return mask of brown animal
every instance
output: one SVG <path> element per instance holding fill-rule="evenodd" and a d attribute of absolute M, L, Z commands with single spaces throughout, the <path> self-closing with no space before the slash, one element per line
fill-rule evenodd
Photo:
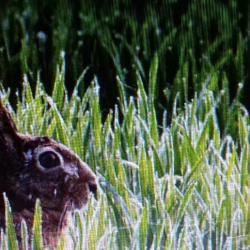
<path fill-rule="evenodd" d="M 87 164 L 82 161 L 75 153 L 65 146 L 45 136 L 43 137 L 38 136 L 26 135 L 19 133 L 9 112 L 0 101 L 0 227 L 4 228 L 4 208 L 3 193 L 5 193 L 11 205 L 19 243 L 21 242 L 20 229 L 21 220 L 24 219 L 27 224 L 29 233 L 31 233 L 33 221 L 35 203 L 37 199 L 40 199 L 43 214 L 42 218 L 43 236 L 45 245 L 54 248 L 58 242 L 59 237 L 67 223 L 67 215 L 70 210 L 74 208 L 80 208 L 87 203 L 91 191 L 95 194 L 97 190 L 96 177 Z"/>

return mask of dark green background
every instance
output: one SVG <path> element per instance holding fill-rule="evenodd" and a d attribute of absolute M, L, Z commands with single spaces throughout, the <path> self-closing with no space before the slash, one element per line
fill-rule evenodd
<path fill-rule="evenodd" d="M 34 88 L 38 75 L 46 88 L 50 92 L 54 83 L 57 65 L 63 64 L 60 55 L 61 51 L 65 51 L 65 83 L 70 94 L 78 78 L 86 67 L 89 67 L 81 87 L 82 94 L 95 75 L 101 87 L 101 102 L 104 114 L 117 102 L 118 93 L 116 78 L 117 74 L 126 87 L 127 95 L 136 95 L 136 74 L 139 73 L 146 87 L 148 82 L 148 73 L 153 56 L 157 53 L 159 61 L 158 76 L 158 103 L 159 113 L 162 106 L 170 108 L 177 91 L 181 93 L 183 102 L 193 97 L 194 91 L 200 91 L 205 81 L 215 72 L 222 82 L 223 76 L 227 78 L 232 101 L 239 82 L 244 83 L 244 90 L 241 99 L 246 106 L 250 108 L 248 97 L 250 89 L 249 66 L 249 30 L 250 20 L 248 14 L 250 4 L 246 1 L 223 1 L 211 0 L 181 1 L 171 0 L 146 2 L 124 0 L 104 1 L 68 1 L 64 0 L 56 1 L 47 0 L 41 1 L 10 0 L 1 2 L 0 20 L 1 24 L 0 37 L 0 79 L 5 87 L 11 86 L 11 100 L 15 100 L 16 89 L 20 87 L 23 80 L 23 75 L 27 74 L 29 81 Z M 176 76 L 189 76 L 186 80 L 186 93 L 184 94 Z M 224 88 L 222 83 L 218 90 Z"/>

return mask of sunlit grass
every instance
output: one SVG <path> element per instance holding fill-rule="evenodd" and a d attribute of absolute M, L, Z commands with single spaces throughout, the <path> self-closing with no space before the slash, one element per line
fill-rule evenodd
<path fill-rule="evenodd" d="M 249 24 L 249 17 L 244 17 L 244 11 L 249 9 L 247 1 L 243 3 L 232 1 L 228 5 L 216 0 L 191 1 L 186 10 L 179 14 L 178 1 L 166 0 L 160 9 L 152 3 L 145 6 L 145 18 L 139 21 L 136 17 L 136 10 L 129 0 L 115 1 L 107 8 L 100 8 L 91 0 L 80 1 L 79 6 L 68 1 L 61 0 L 55 7 L 48 1 L 41 1 L 38 6 L 36 1 L 19 1 L 8 6 L 5 14 L 1 15 L 0 50 L 0 79 L 5 84 L 21 84 L 21 81 L 13 81 L 12 77 L 24 74 L 23 87 L 17 98 L 17 109 L 12 112 L 20 132 L 41 135 L 48 135 L 67 145 L 92 167 L 99 180 L 98 199 L 92 199 L 84 209 L 73 213 L 67 230 L 57 249 L 237 249 L 250 249 L 250 208 L 249 115 L 242 102 L 249 80 Z M 6 217 L 7 231 L 0 231 L 0 250 L 18 249 L 11 212 L 6 198 Z M 104 118 L 100 98 L 110 93 L 104 87 L 100 88 L 98 81 L 101 74 L 105 81 L 117 91 L 117 105 Z M 40 209 L 37 204 L 32 245 L 33 249 L 43 249 L 41 237 Z M 1 100 L 10 107 L 10 92 L 1 87 Z M 23 222 L 22 227 L 23 249 L 28 247 L 27 228 Z M 42 82 L 55 82 L 51 94 L 47 94 Z M 87 74 L 97 74 L 89 87 L 85 80 Z M 64 83 L 74 87 L 72 95 L 68 95 Z M 70 82 L 65 81 L 66 72 L 71 74 Z M 85 66 L 89 66 L 89 71 L 85 69 L 80 78 L 76 81 Z"/>
<path fill-rule="evenodd" d="M 76 86 L 73 97 L 69 98 L 64 87 L 63 71 L 59 72 L 52 96 L 48 96 L 44 90 L 42 84 L 37 83 L 36 92 L 33 94 L 28 83 L 24 82 L 22 94 L 18 100 L 17 111 L 12 114 L 21 132 L 51 136 L 66 144 L 88 163 L 97 174 L 99 183 L 98 199 L 91 199 L 86 208 L 73 214 L 68 228 L 58 249 L 248 249 L 250 245 L 250 223 L 249 116 L 246 110 L 237 99 L 230 105 L 224 101 L 228 98 L 228 89 L 224 87 L 223 91 L 213 91 L 214 86 L 218 85 L 216 76 L 209 78 L 201 91 L 196 93 L 193 99 L 182 107 L 180 103 L 179 95 L 176 95 L 172 111 L 164 109 L 163 122 L 159 123 L 156 117 L 155 98 L 157 59 L 154 59 L 151 67 L 149 91 L 144 89 L 139 73 L 137 79 L 137 98 L 125 96 L 121 84 L 120 103 L 107 117 L 102 123 L 99 99 L 99 85 L 95 79 L 82 98 L 78 96 L 78 86 Z M 0 249 L 16 249 L 16 245 L 10 235 L 13 229 L 11 219 L 7 219 L 8 229 Z M 38 250 L 41 243 L 40 234 L 36 232 L 33 246 Z M 4 89 L 1 94 L 4 104 L 8 103 L 8 96 Z M 220 115 L 223 123 L 223 131 L 218 121 Z M 167 122 L 168 113 L 172 113 L 171 122 Z M 33 228 L 39 228 L 39 224 L 36 220 Z"/>

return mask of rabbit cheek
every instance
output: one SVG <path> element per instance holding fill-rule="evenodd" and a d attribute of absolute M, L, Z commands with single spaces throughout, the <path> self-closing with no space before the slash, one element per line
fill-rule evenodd
<path fill-rule="evenodd" d="M 77 177 L 74 175 L 65 175 L 63 187 L 63 193 L 66 201 L 70 200 L 74 208 L 81 208 L 83 205 L 87 203 L 88 195 L 88 191 L 85 186 L 85 184 L 82 180 L 81 178 Z"/>
<path fill-rule="evenodd" d="M 55 208 L 59 206 L 60 206 L 61 202 L 60 195 L 61 197 L 61 184 L 62 176 L 60 176 L 60 174 L 55 171 L 53 174 L 52 172 L 45 174 L 47 173 L 42 173 L 38 172 L 33 176 L 33 180 L 29 185 L 29 193 L 33 200 L 39 199 L 41 202 L 42 207 L 51 208 Z M 26 196 L 29 197 L 29 195 Z"/>

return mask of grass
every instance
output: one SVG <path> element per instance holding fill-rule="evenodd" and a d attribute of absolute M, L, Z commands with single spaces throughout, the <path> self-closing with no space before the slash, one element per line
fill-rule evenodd
<path fill-rule="evenodd" d="M 150 78 L 148 74 L 154 55 L 158 55 L 159 61 L 157 77 L 159 81 L 156 101 L 171 110 L 176 94 L 180 94 L 179 101 L 183 104 L 194 97 L 194 92 L 202 89 L 207 77 L 212 71 L 219 78 L 218 83 L 221 89 L 224 76 L 228 79 L 229 89 L 233 98 L 239 82 L 244 82 L 242 96 L 245 106 L 250 110 L 248 95 L 250 83 L 249 72 L 250 64 L 249 57 L 250 39 L 248 30 L 250 22 L 248 11 L 250 7 L 248 1 L 240 1 L 207 0 L 182 2 L 177 0 L 149 1 L 145 2 L 142 8 L 138 1 L 124 0 L 114 0 L 109 3 L 91 0 L 73 1 L 63 0 L 50 2 L 52 0 L 36 1 L 19 0 L 10 4 L 3 4 L 0 16 L 0 80 L 5 86 L 20 87 L 23 75 L 27 75 L 33 89 L 35 87 L 39 73 L 40 79 L 51 93 L 56 76 L 57 65 L 60 64 L 60 52 L 65 50 L 65 59 L 66 65 L 65 74 L 67 89 L 72 91 L 79 76 L 84 68 L 89 67 L 79 94 L 83 95 L 90 81 L 96 74 L 101 90 L 101 98 L 102 110 L 113 108 L 118 92 L 116 81 L 117 75 L 125 85 L 126 92 L 130 95 L 136 95 L 136 81 L 138 71 L 146 87 Z M 168 99 L 163 94 L 167 87 Z M 161 108 L 157 106 L 157 112 L 161 112 Z M 12 93 L 12 101 L 16 99 Z"/>
<path fill-rule="evenodd" d="M 74 4 L 66 0 L 61 0 L 59 4 L 51 4 L 51 1 L 20 1 L 4 7 L 6 11 L 0 14 L 1 25 L 0 38 L 0 78 L 5 87 L 1 87 L 1 99 L 8 105 L 12 99 L 18 102 L 13 117 L 22 132 L 50 136 L 66 144 L 91 166 L 98 176 L 99 184 L 98 200 L 91 199 L 86 208 L 73 214 L 68 229 L 57 249 L 250 249 L 250 218 L 249 101 L 249 17 L 247 13 L 250 4 L 233 0 L 228 3 L 213 0 L 191 1 L 182 9 L 178 1 L 168 0 L 159 8 L 159 3 L 150 2 L 144 6 L 144 18 L 137 20 L 138 9 L 127 0 L 114 0 L 108 8 L 99 8 L 97 3 L 87 0 Z M 6 214 L 8 228 L 5 235 L 1 234 L 0 250 L 17 249 L 10 207 Z M 37 204 L 33 248 L 42 249 L 41 235 L 40 208 Z M 22 88 L 17 97 L 6 86 L 19 86 L 22 81 Z M 22 229 L 24 250 L 27 245 L 27 231 L 24 223 Z"/>
<path fill-rule="evenodd" d="M 242 88 L 240 84 L 234 101 L 230 104 L 228 87 L 224 78 L 224 88 L 215 90 L 219 80 L 215 72 L 208 76 L 201 90 L 196 92 L 193 99 L 182 106 L 181 93 L 175 96 L 172 110 L 163 109 L 163 116 L 161 124 L 156 117 L 157 78 L 156 73 L 159 62 L 155 56 L 150 68 L 148 89 L 144 88 L 139 72 L 136 79 L 136 97 L 127 96 L 122 83 L 118 78 L 119 103 L 107 116 L 103 122 L 100 104 L 98 80 L 94 79 L 84 96 L 80 97 L 78 91 L 81 87 L 81 81 L 75 86 L 72 97 L 68 97 L 64 84 L 64 67 L 58 73 L 51 97 L 46 93 L 42 84 L 38 81 L 34 94 L 28 82 L 24 79 L 22 94 L 18 98 L 17 110 L 14 114 L 15 121 L 22 132 L 51 136 L 64 143 L 75 151 L 85 161 L 89 164 L 96 173 L 99 181 L 98 200 L 91 199 L 86 208 L 73 214 L 67 232 L 62 239 L 58 249 L 250 249 L 250 209 L 249 114 L 239 100 Z M 17 249 L 16 244 L 12 237 L 11 213 L 7 208 L 8 218 L 7 223 L 9 228 L 0 249 Z M 37 214 L 34 226 L 38 231 L 34 236 L 34 249 L 41 249 L 39 229 L 40 211 L 37 205 Z M 4 103 L 8 103 L 9 92 L 2 88 L 1 95 Z M 27 234 L 24 225 L 23 236 Z"/>

